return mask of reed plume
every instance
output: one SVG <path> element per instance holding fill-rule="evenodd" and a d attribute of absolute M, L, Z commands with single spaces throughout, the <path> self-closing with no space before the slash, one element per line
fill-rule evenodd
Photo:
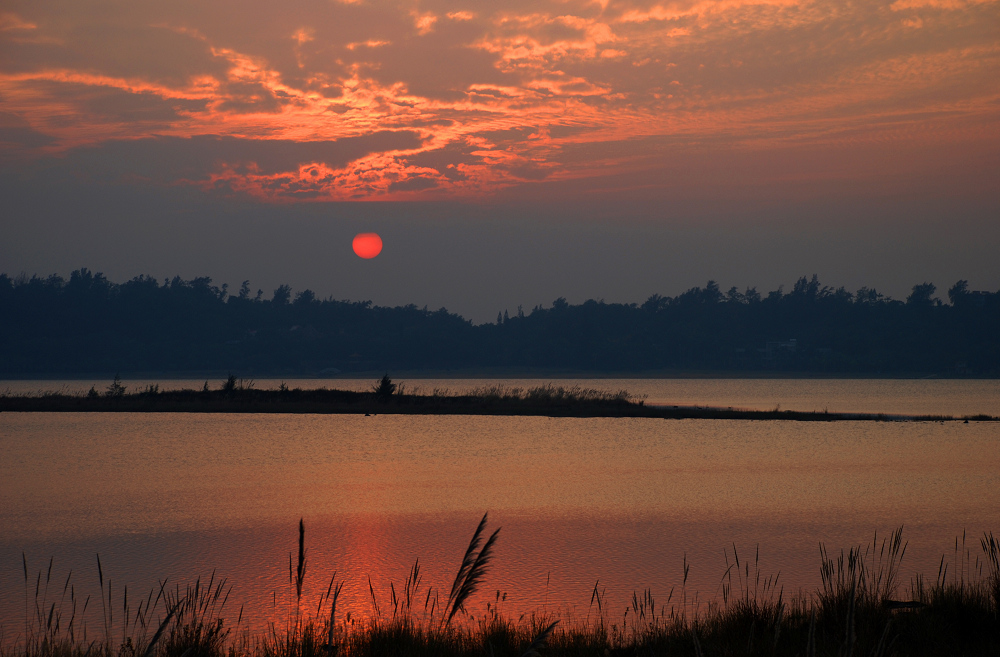
<path fill-rule="evenodd" d="M 484 578 L 489 564 L 492 559 L 494 547 L 500 528 L 495 530 L 480 551 L 479 547 L 482 541 L 482 535 L 486 525 L 488 514 L 485 514 L 476 529 L 464 556 L 451 590 L 446 608 L 445 625 L 449 625 L 458 611 L 464 608 L 464 604 L 475 591 Z"/>

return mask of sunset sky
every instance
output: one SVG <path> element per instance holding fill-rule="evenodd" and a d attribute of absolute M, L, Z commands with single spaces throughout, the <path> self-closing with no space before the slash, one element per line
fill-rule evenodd
<path fill-rule="evenodd" d="M 651 293 L 674 294 L 707 281 L 770 289 L 816 272 L 829 285 L 874 286 L 898 298 L 926 279 L 943 290 L 962 277 L 975 289 L 1000 289 L 1000 2 L 955 0 L 809 1 L 420 0 L 397 2 L 374 0 L 104 2 L 4 0 L 0 13 L 0 271 L 64 275 L 84 265 L 120 280 L 140 274 L 212 277 L 237 288 L 244 277 L 269 294 L 281 282 L 340 298 L 447 307 L 479 322 L 555 299 L 640 302 Z M 350 239 L 358 232 L 381 233 L 385 251 L 368 262 L 353 256 Z"/>

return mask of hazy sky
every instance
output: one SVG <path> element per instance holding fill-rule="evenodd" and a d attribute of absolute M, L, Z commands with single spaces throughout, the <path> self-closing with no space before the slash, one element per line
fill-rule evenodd
<path fill-rule="evenodd" d="M 902 298 L 916 282 L 933 281 L 942 290 L 963 277 L 976 289 L 1000 289 L 1000 4 L 989 0 L 803 1 L 421 0 L 394 2 L 371 0 L 103 2 L 4 0 L 0 13 L 0 272 L 49 274 L 86 266 L 120 280 L 144 273 L 159 277 L 208 275 L 235 288 L 245 278 L 268 295 L 280 282 L 341 298 L 448 308 L 480 322 L 557 298 L 641 301 L 654 292 L 671 295 L 715 278 L 722 287 L 754 285 L 763 291 L 816 272 L 824 283 L 855 289 L 865 284 Z M 354 233 L 380 232 L 386 249 L 373 261 L 360 261 L 349 250 Z"/>

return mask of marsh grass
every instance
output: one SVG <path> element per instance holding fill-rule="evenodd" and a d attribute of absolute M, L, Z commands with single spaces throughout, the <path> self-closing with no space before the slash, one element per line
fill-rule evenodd
<path fill-rule="evenodd" d="M 631 394 L 627 390 L 609 391 L 573 386 L 568 387 L 545 384 L 528 388 L 498 384 L 475 387 L 463 397 L 482 398 L 486 402 L 502 401 L 507 402 L 516 401 L 549 404 L 578 404 L 583 403 L 624 404 L 637 403 L 644 400 L 644 397 Z"/>
<path fill-rule="evenodd" d="M 226 604 L 231 589 L 224 579 L 216 579 L 214 572 L 206 584 L 200 578 L 182 588 L 178 585 L 171 589 L 163 582 L 144 596 L 130 598 L 127 586 L 118 592 L 110 578 L 106 578 L 98 555 L 97 562 L 101 611 L 101 626 L 96 634 L 87 627 L 87 611 L 92 602 L 91 595 L 80 601 L 71 570 L 60 587 L 52 577 L 53 561 L 35 576 L 33 586 L 25 558 L 22 553 L 25 594 L 24 632 L 0 641 L 0 656 L 73 657 L 153 657 L 157 656 L 216 657 L 231 653 L 229 638 L 233 632 L 239 632 L 242 621 L 242 608 L 234 624 L 226 624 Z"/>
<path fill-rule="evenodd" d="M 257 389 L 252 379 L 239 379 L 232 374 L 215 390 L 206 381 L 202 389 L 162 390 L 155 384 L 130 392 L 117 377 L 103 394 L 93 388 L 85 395 L 51 391 L 34 394 L 0 394 L 0 412 L 157 412 L 366 414 L 536 416 L 565 417 L 632 417 L 674 419 L 718 419 L 741 420 L 923 422 L 999 422 L 1000 417 L 980 415 L 958 417 L 933 415 L 919 416 L 782 410 L 779 405 L 770 410 L 689 406 L 647 405 L 644 396 L 634 395 L 625 390 L 612 391 L 548 384 L 525 388 L 498 384 L 483 386 L 461 394 L 437 388 L 427 395 L 390 380 L 387 373 L 367 391 L 289 388 L 284 382 L 276 389 Z"/>
<path fill-rule="evenodd" d="M 321 587 L 317 604 L 304 608 L 303 590 L 309 587 L 304 525 L 300 522 L 297 555 L 289 554 L 289 595 L 283 623 L 272 619 L 267 632 L 252 634 L 243 623 L 243 613 L 227 606 L 230 588 L 225 579 L 212 577 L 182 586 L 163 583 L 144 597 L 131 599 L 127 590 L 114 588 L 98 560 L 102 628 L 94 636 L 83 621 L 91 598 L 79 599 L 70 573 L 64 581 L 53 580 L 51 561 L 32 578 L 23 556 L 25 609 L 24 632 L 0 641 L 0 657 L 322 657 L 375 655 L 526 657 L 549 655 L 678 655 L 698 657 L 713 655 L 866 657 L 1000 654 L 1000 542 L 990 533 L 981 537 L 978 550 L 963 537 L 956 540 L 951 561 L 943 557 L 934 583 L 916 576 L 905 591 L 899 579 L 906 548 L 901 528 L 886 537 L 875 536 L 870 544 L 832 553 L 820 545 L 821 588 L 813 594 L 786 599 L 778 574 L 761 573 L 758 551 L 748 560 L 734 548 L 720 582 L 721 598 L 704 604 L 686 591 L 689 569 L 685 556 L 682 582 L 660 602 L 649 589 L 635 594 L 621 616 L 609 609 L 600 581 L 594 584 L 587 616 L 582 622 L 566 623 L 544 612 L 513 618 L 503 612 L 505 597 L 498 591 L 481 615 L 470 612 L 470 602 L 489 574 L 489 563 L 498 543 L 499 528 L 486 538 L 486 515 L 475 531 L 443 604 L 445 590 L 425 586 L 418 560 L 400 589 L 391 582 L 389 600 L 380 600 L 369 579 L 371 610 L 366 617 L 338 614 L 337 603 L 343 583 L 336 573 Z"/>

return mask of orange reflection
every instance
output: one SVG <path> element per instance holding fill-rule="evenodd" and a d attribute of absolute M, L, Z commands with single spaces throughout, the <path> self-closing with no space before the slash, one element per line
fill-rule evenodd
<path fill-rule="evenodd" d="M 490 510 L 489 528 L 502 527 L 492 571 L 469 609 L 479 618 L 497 590 L 508 593 L 505 612 L 572 612 L 575 619 L 586 617 L 591 588 L 599 578 L 614 602 L 649 587 L 662 598 L 680 583 L 684 556 L 693 568 L 688 590 L 711 600 L 726 568 L 723 552 L 735 542 L 744 555 L 759 543 L 765 575 L 779 571 L 789 594 L 818 587 L 817 543 L 848 548 L 905 523 L 908 548 L 902 582 L 915 572 L 933 573 L 956 535 L 968 528 L 970 538 L 992 530 L 1000 493 L 995 483 L 996 433 L 988 423 L 809 423 L 488 417 L 281 415 L 147 415 L 16 414 L 6 419 L 8 459 L 0 461 L 0 480 L 7 504 L 0 508 L 0 562 L 18 564 L 24 549 L 30 559 L 52 558 L 77 572 L 93 573 L 95 550 L 119 583 L 144 592 L 164 578 L 181 583 L 216 571 L 234 585 L 232 614 L 245 602 L 244 618 L 255 630 L 294 617 L 295 605 L 314 615 L 334 573 L 345 584 L 338 608 L 360 621 L 395 608 L 411 565 L 419 558 L 423 574 L 419 615 L 432 587 L 444 600 L 480 514 Z M 926 410 L 926 404 L 996 405 L 995 386 L 962 381 L 894 385 L 902 403 Z M 761 406 L 775 395 L 802 394 L 798 379 L 781 392 L 757 382 L 705 382 L 689 388 L 691 402 L 739 396 Z M 846 381 L 812 388 L 816 399 L 876 399 L 884 382 Z M 307 573 L 300 602 L 292 586 L 298 517 L 304 517 Z M 21 595 L 0 590 L 0 624 L 14 626 L 24 610 Z"/>

